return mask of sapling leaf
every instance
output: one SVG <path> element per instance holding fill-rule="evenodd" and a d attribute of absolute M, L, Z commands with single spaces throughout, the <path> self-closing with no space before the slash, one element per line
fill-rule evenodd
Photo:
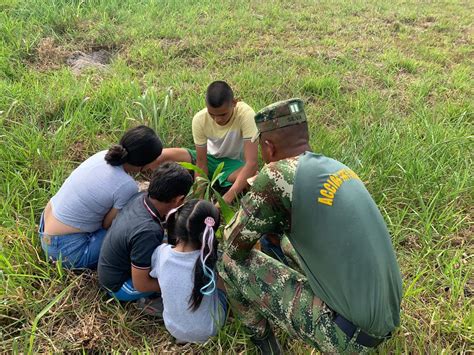
<path fill-rule="evenodd" d="M 210 182 L 210 186 L 214 186 L 214 185 L 224 173 L 222 172 L 218 175 L 217 175 L 215 179 L 214 179 Z"/>
<path fill-rule="evenodd" d="M 191 163 L 185 162 L 180 162 L 179 164 L 185 168 L 189 170 L 191 170 L 198 173 L 201 176 L 199 177 L 206 179 L 208 182 L 209 180 L 209 179 L 207 175 L 202 169 L 195 165 Z"/>
<path fill-rule="evenodd" d="M 214 194 L 216 197 L 218 201 L 220 208 L 222 217 L 223 217 L 225 224 L 228 224 L 232 219 L 235 213 L 231 207 L 226 203 L 222 197 L 218 192 L 214 190 Z"/>
<path fill-rule="evenodd" d="M 222 171 L 224 167 L 224 162 L 222 162 L 217 166 L 216 170 L 215 170 L 211 180 L 211 185 L 214 185 L 215 181 L 222 175 Z"/>

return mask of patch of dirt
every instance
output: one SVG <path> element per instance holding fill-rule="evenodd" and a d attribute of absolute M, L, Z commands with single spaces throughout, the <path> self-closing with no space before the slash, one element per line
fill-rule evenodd
<path fill-rule="evenodd" d="M 36 56 L 34 59 L 35 65 L 38 70 L 42 70 L 59 69 L 62 64 L 63 64 L 70 53 L 64 48 L 55 44 L 55 40 L 50 37 L 41 39 L 37 47 Z"/>
<path fill-rule="evenodd" d="M 77 162 L 82 162 L 86 159 L 87 159 L 88 155 L 86 151 L 86 147 L 85 143 L 81 141 L 78 141 L 72 144 L 71 144 L 68 150 L 68 156 L 70 160 Z"/>
<path fill-rule="evenodd" d="M 203 58 L 199 57 L 191 57 L 193 58 L 189 58 L 186 62 L 191 68 L 200 69 L 201 69 L 205 67 L 205 61 Z"/>
<path fill-rule="evenodd" d="M 461 230 L 455 235 L 450 239 L 451 245 L 455 247 L 462 247 L 466 244 L 470 246 L 474 245 L 473 244 L 474 226 L 474 224 L 472 224 L 467 227 Z"/>
<path fill-rule="evenodd" d="M 385 88 L 383 84 L 367 74 L 354 71 L 348 71 L 344 74 L 343 74 L 341 82 L 343 83 L 343 88 L 342 86 L 341 91 L 350 93 L 354 93 L 361 89 L 377 89 L 377 92 L 384 93 Z"/>
<path fill-rule="evenodd" d="M 73 73 L 77 75 L 87 68 L 105 69 L 110 62 L 112 57 L 113 46 L 105 48 L 102 46 L 95 46 L 81 47 L 88 49 L 73 51 L 69 50 L 62 46 L 57 44 L 54 38 L 50 37 L 47 37 L 40 40 L 36 49 L 36 53 L 33 57 L 31 61 L 37 70 L 43 71 L 50 70 L 57 70 L 65 64 L 72 68 Z"/>
<path fill-rule="evenodd" d="M 419 241 L 416 235 L 412 235 L 410 234 L 404 239 L 400 242 L 400 245 L 409 249 L 416 250 L 421 250 L 422 246 Z"/>
<path fill-rule="evenodd" d="M 107 64 L 109 63 L 111 58 L 111 54 L 107 51 L 101 48 L 100 50 L 87 53 L 80 51 L 75 51 L 67 58 L 66 62 L 68 66 L 70 66 L 74 74 L 79 75 L 84 70 L 90 68 L 95 68 L 101 70 L 107 69 Z"/>
<path fill-rule="evenodd" d="M 473 279 L 469 279 L 466 283 L 465 287 L 464 288 L 464 296 L 467 298 L 473 298 L 474 296 L 474 281 Z"/>
<path fill-rule="evenodd" d="M 166 49 L 170 47 L 178 46 L 183 44 L 184 42 L 182 39 L 178 38 L 163 38 L 161 39 L 160 40 L 160 44 L 162 48 Z"/>

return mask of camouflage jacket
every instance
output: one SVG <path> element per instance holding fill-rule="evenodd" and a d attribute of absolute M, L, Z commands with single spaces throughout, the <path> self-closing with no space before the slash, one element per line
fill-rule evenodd
<path fill-rule="evenodd" d="M 224 234 L 226 242 L 226 252 L 233 259 L 238 260 L 242 260 L 246 259 L 251 249 L 259 239 L 263 233 L 288 234 L 291 228 L 291 209 L 293 185 L 295 175 L 298 164 L 299 156 L 291 158 L 285 159 L 265 165 L 254 181 L 249 193 L 242 199 L 240 208 L 230 223 L 226 226 Z"/>

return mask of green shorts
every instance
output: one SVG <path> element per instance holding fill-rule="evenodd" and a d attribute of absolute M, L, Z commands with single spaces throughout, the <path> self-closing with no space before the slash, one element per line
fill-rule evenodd
<path fill-rule="evenodd" d="M 226 180 L 233 172 L 239 169 L 245 165 L 244 161 L 227 158 L 217 158 L 207 153 L 208 175 L 211 179 L 215 171 L 220 163 L 224 162 L 224 166 L 222 172 L 223 173 L 218 180 L 221 187 L 227 187 L 233 184 Z M 187 149 L 191 157 L 192 164 L 196 165 L 196 151 L 191 149 Z"/>

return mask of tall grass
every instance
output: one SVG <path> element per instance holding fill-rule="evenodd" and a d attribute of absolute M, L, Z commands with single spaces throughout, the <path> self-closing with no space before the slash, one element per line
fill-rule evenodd
<path fill-rule="evenodd" d="M 144 122 L 156 128 L 167 145 L 192 147 L 191 116 L 204 106 L 204 91 L 211 80 L 227 79 L 239 97 L 257 109 L 274 101 L 296 96 L 304 98 L 310 123 L 313 149 L 335 158 L 352 167 L 365 182 L 387 221 L 403 274 L 404 295 L 401 327 L 379 352 L 458 353 L 473 350 L 472 264 L 473 148 L 472 24 L 474 11 L 472 3 L 459 1 L 436 3 L 298 1 L 294 2 L 128 1 L 3 0 L 0 4 L 0 239 L 0 348 L 2 352 L 158 352 L 162 351 L 222 353 L 254 351 L 238 320 L 232 320 L 216 338 L 203 345 L 176 346 L 161 324 L 140 314 L 132 305 L 123 306 L 107 299 L 97 286 L 95 273 L 75 275 L 58 265 L 44 262 L 35 227 L 42 209 L 74 167 L 90 155 L 116 141 L 127 127 Z M 64 63 L 69 53 L 78 50 L 87 52 L 104 48 L 114 55 L 106 71 L 89 70 L 75 77 Z M 308 353 L 312 350 L 284 332 L 278 333 L 287 353 Z"/>

